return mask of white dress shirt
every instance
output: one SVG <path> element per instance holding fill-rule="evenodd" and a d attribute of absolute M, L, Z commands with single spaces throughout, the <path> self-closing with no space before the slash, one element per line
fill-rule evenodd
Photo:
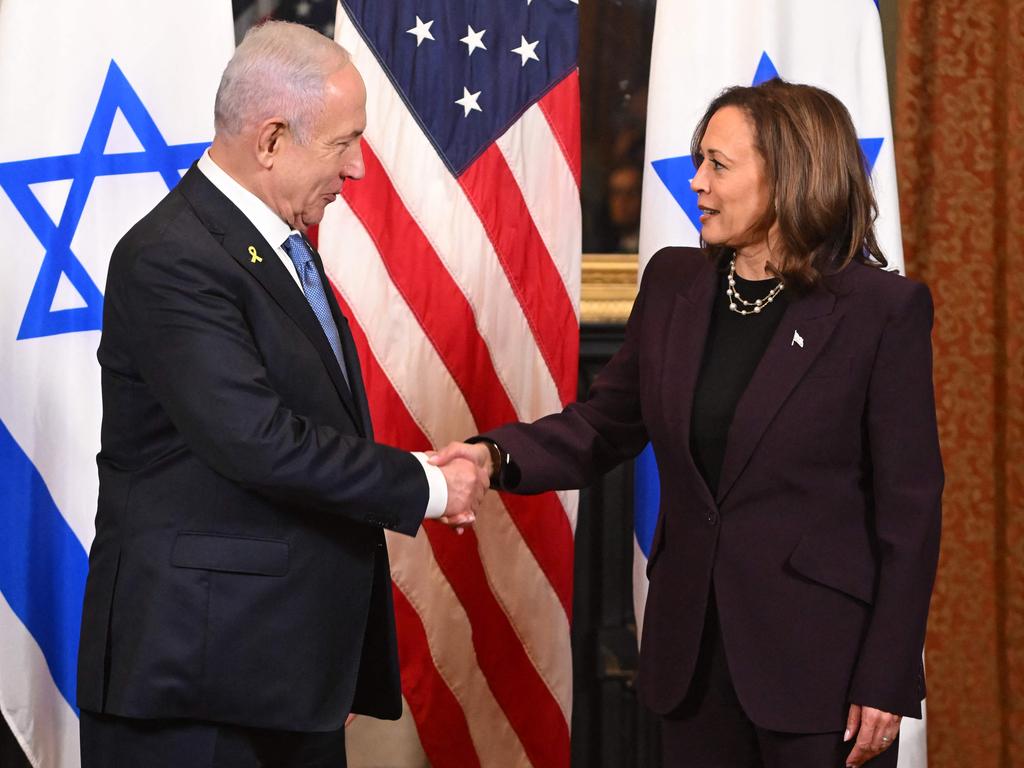
<path fill-rule="evenodd" d="M 240 184 L 215 163 L 207 150 L 198 161 L 197 166 L 200 172 L 223 194 L 235 205 L 273 249 L 300 291 L 302 286 L 294 264 L 283 248 L 284 243 L 290 235 L 297 233 L 264 202 Z M 442 516 L 448 500 L 447 483 L 441 470 L 427 462 L 425 454 L 421 452 L 412 452 L 423 468 L 428 485 L 429 496 L 424 518 L 436 519 Z"/>

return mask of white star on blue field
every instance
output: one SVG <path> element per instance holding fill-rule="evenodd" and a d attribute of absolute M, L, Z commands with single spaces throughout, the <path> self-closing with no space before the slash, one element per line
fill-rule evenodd
<path fill-rule="evenodd" d="M 700 217 L 696 193 L 690 188 L 690 180 L 693 176 L 694 168 L 691 155 L 686 155 L 655 160 L 650 163 L 660 179 L 697 230 L 701 230 Z M 878 138 L 862 138 L 858 140 L 870 174 L 878 157 L 884 138 Z M 767 53 L 763 52 L 751 85 L 756 85 L 779 76 L 777 70 Z"/>
<path fill-rule="evenodd" d="M 208 146 L 209 142 L 168 145 L 140 99 L 116 63 L 111 62 L 80 153 L 0 163 L 0 184 L 46 252 L 19 329 L 18 340 L 101 329 L 103 295 L 72 250 L 71 244 L 96 177 L 158 172 L 170 190 L 179 182 L 181 170 L 189 167 Z M 29 185 L 69 179 L 72 183 L 58 224 L 53 222 L 31 190 Z M 104 153 L 118 109 L 122 114 L 143 147 L 143 151 L 109 154 Z M 53 311 L 52 306 L 62 273 L 83 298 L 84 306 Z"/>

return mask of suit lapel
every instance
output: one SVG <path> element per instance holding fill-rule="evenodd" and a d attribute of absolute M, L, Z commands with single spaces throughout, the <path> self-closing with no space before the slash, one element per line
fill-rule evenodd
<path fill-rule="evenodd" d="M 359 411 L 324 332 L 301 290 L 290 275 L 273 248 L 252 224 L 194 165 L 185 175 L 178 187 L 209 230 L 222 244 L 226 252 L 238 262 L 271 296 L 309 339 L 320 356 L 346 410 L 358 427 L 363 424 Z M 339 330 L 343 339 L 349 335 L 346 326 L 344 332 L 339 323 Z M 337 316 L 336 306 L 331 307 Z M 316 267 L 322 272 L 319 262 Z M 329 303 L 335 304 L 330 296 Z"/>
<path fill-rule="evenodd" d="M 357 424 L 361 429 L 364 436 L 373 439 L 372 426 L 368 409 L 368 402 L 363 383 L 358 355 L 348 322 L 337 301 L 331 283 L 326 275 L 321 257 L 316 249 L 311 247 L 314 257 L 313 261 L 324 287 L 330 309 L 338 329 L 342 347 L 342 355 L 348 375 L 349 386 L 347 390 L 358 413 Z"/>
<path fill-rule="evenodd" d="M 836 297 L 824 287 L 818 286 L 814 291 L 789 305 L 736 408 L 728 435 L 716 500 L 721 503 L 747 464 L 756 446 L 773 418 L 824 347 L 835 327 L 837 316 L 832 313 Z"/>
<path fill-rule="evenodd" d="M 689 444 L 694 391 L 701 364 L 710 323 L 712 306 L 719 276 L 714 264 L 708 261 L 701 267 L 688 287 L 676 295 L 668 328 L 665 337 L 663 382 L 661 386 L 663 411 L 668 421 L 677 423 L 682 447 L 681 453 L 687 463 L 686 470 L 699 479 L 698 485 L 706 495 L 706 501 L 711 503 L 713 499 L 693 459 Z"/>
<path fill-rule="evenodd" d="M 368 399 L 365 389 L 357 350 L 346 318 L 338 309 L 341 320 L 339 326 L 344 352 L 344 357 L 351 384 L 352 394 L 356 405 L 359 411 L 364 436 L 371 440 L 375 439 L 368 404 Z M 336 303 L 331 296 L 332 304 Z"/>

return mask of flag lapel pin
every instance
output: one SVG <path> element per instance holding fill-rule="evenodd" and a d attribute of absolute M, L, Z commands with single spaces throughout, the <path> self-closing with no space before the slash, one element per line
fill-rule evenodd
<path fill-rule="evenodd" d="M 798 331 L 794 330 L 793 339 L 792 337 L 791 346 L 798 346 L 803 349 L 804 345 L 804 340 Z"/>

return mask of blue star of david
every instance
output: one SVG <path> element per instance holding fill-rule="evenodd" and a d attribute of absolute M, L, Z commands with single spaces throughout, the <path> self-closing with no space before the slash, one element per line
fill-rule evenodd
<path fill-rule="evenodd" d="M 101 329 L 103 295 L 70 248 L 93 183 L 97 177 L 158 172 L 170 190 L 180 181 L 180 170 L 187 168 L 209 146 L 208 142 L 168 145 L 140 99 L 116 63 L 111 62 L 80 153 L 0 163 L 0 185 L 46 251 L 18 333 L 18 340 Z M 70 179 L 72 184 L 58 224 L 53 222 L 28 185 Z M 104 153 L 118 108 L 142 145 L 144 151 L 109 154 Z M 85 301 L 84 307 L 52 310 L 57 287 L 63 274 Z"/>
<path fill-rule="evenodd" d="M 697 230 L 701 230 L 700 217 L 696 193 L 690 188 L 690 181 L 694 173 L 694 166 L 690 155 L 659 159 L 652 161 L 653 169 Z M 883 137 L 858 139 L 870 175 L 875 164 L 883 142 Z M 763 52 L 758 65 L 751 85 L 757 85 L 779 76 L 776 67 L 766 52 Z"/>

